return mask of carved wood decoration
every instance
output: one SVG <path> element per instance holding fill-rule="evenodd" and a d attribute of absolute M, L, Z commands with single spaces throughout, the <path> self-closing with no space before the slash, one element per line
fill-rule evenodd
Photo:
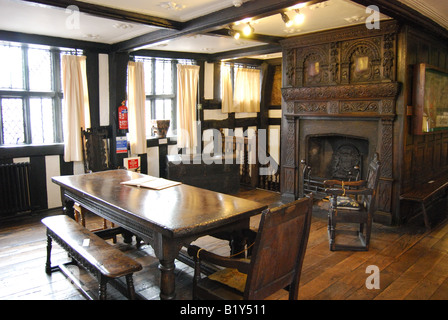
<path fill-rule="evenodd" d="M 387 216 L 391 216 L 393 185 L 393 127 L 396 114 L 396 100 L 401 86 L 396 81 L 397 45 L 398 24 L 394 21 L 382 21 L 380 30 L 370 30 L 362 25 L 291 38 L 282 41 L 283 53 L 283 83 L 282 94 L 284 101 L 282 108 L 284 120 L 282 122 L 282 193 L 296 197 L 299 196 L 300 160 L 307 158 L 304 153 L 307 136 L 311 132 L 318 134 L 313 128 L 313 121 L 325 121 L 325 130 L 337 123 L 337 131 L 343 131 L 350 135 L 366 138 L 379 154 L 382 165 L 378 207 Z M 366 133 L 365 122 L 377 121 L 376 128 Z M 341 121 L 347 121 L 347 128 L 341 129 Z"/>

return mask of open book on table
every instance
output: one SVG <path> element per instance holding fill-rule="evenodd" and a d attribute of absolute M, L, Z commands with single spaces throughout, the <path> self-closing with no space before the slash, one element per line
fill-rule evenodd
<path fill-rule="evenodd" d="M 181 182 L 174 181 L 165 179 L 163 178 L 159 178 L 151 176 L 146 176 L 144 177 L 122 182 L 120 183 L 122 184 L 132 186 L 142 187 L 157 190 L 161 190 L 163 189 L 181 184 Z"/>

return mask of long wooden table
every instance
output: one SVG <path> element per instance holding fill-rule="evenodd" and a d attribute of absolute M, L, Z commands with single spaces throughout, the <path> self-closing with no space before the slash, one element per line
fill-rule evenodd
<path fill-rule="evenodd" d="M 256 202 L 183 184 L 160 190 L 155 190 L 120 184 L 120 182 L 144 177 L 144 175 L 124 170 L 107 171 L 78 175 L 53 177 L 52 181 L 60 186 L 67 214 L 73 215 L 73 203 L 76 202 L 88 210 L 120 226 L 139 237 L 152 246 L 160 262 L 159 269 L 161 273 L 160 292 L 161 299 L 175 299 L 175 266 L 174 261 L 178 255 L 181 248 L 188 245 L 196 239 L 204 235 L 227 234 L 234 245 L 242 240 L 242 229 L 249 227 L 250 217 L 259 213 L 267 207 Z"/>

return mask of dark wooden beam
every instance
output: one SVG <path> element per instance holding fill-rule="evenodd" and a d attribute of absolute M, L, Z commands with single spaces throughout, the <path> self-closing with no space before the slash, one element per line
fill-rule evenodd
<path fill-rule="evenodd" d="M 286 39 L 284 38 L 286 37 L 281 37 L 266 35 L 258 34 L 254 33 L 249 36 L 247 36 L 241 35 L 240 39 L 244 39 L 257 41 L 262 42 L 268 44 L 279 44 L 280 40 Z M 213 31 L 204 34 L 208 35 L 211 35 L 227 37 L 231 37 L 229 34 L 229 29 L 221 29 Z"/>
<path fill-rule="evenodd" d="M 143 49 L 145 50 L 139 50 L 131 52 L 130 54 L 131 58 L 132 56 L 155 57 L 161 58 L 180 59 L 206 60 L 208 59 L 209 54 L 199 53 L 184 52 L 174 51 L 152 50 L 149 50 Z"/>
<path fill-rule="evenodd" d="M 139 36 L 135 38 L 123 41 L 112 45 L 112 51 L 129 51 L 146 45 L 153 44 L 163 41 L 170 40 L 180 36 L 180 33 L 173 30 L 167 29 L 162 29 L 156 31 Z"/>
<path fill-rule="evenodd" d="M 220 61 L 220 60 L 236 58 L 243 57 L 250 55 L 260 55 L 281 52 L 282 50 L 281 45 L 262 45 L 260 46 L 254 47 L 236 50 L 234 50 L 213 54 L 209 55 L 208 62 Z"/>
<path fill-rule="evenodd" d="M 184 22 L 182 30 L 160 30 L 143 35 L 130 40 L 121 42 L 114 45 L 114 50 L 119 51 L 127 51 L 147 45 L 157 43 L 162 41 L 169 40 L 189 34 L 208 32 L 219 29 L 228 24 L 251 17 L 258 19 L 259 18 L 272 15 L 280 12 L 289 7 L 301 2 L 307 2 L 304 0 L 279 0 L 277 1 L 267 0 L 248 1 L 239 7 L 231 7 L 197 18 Z M 324 0 L 317 0 L 312 3 L 322 2 Z"/>
<path fill-rule="evenodd" d="M 121 21 L 138 23 L 153 26 L 171 29 L 182 29 L 183 26 L 181 22 L 135 12 L 113 8 L 79 1 L 69 0 L 23 0 L 23 1 L 42 4 L 62 8 L 66 8 L 72 5 L 77 6 L 81 12 L 99 17 L 112 19 Z"/>
<path fill-rule="evenodd" d="M 0 40 L 7 41 L 51 46 L 55 47 L 59 47 L 74 48 L 88 50 L 99 53 L 109 53 L 112 47 L 108 44 L 72 39 L 56 37 L 31 34 L 17 32 L 0 30 Z"/>

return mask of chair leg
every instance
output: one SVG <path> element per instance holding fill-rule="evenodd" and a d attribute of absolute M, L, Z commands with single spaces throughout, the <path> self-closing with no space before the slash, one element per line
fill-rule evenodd
<path fill-rule="evenodd" d="M 366 243 L 366 250 L 370 249 L 369 248 L 370 239 L 371 235 L 372 223 L 373 217 L 369 214 L 368 218 L 367 216 L 366 231 L 365 241 Z"/>
<path fill-rule="evenodd" d="M 74 215 L 75 221 L 79 223 L 84 227 L 85 227 L 85 209 L 82 208 L 78 203 L 74 203 L 73 207 L 74 211 Z"/>
<path fill-rule="evenodd" d="M 421 204 L 422 212 L 425 225 L 427 231 L 431 230 L 431 226 L 429 221 L 426 209 L 424 201 L 422 201 Z"/>
<path fill-rule="evenodd" d="M 335 216 L 337 213 L 337 209 L 335 209 L 337 205 L 337 197 L 331 197 L 330 200 L 330 210 L 328 214 L 328 225 L 327 230 L 328 228 L 329 247 L 331 251 L 335 251 L 335 233 L 336 225 Z"/>
<path fill-rule="evenodd" d="M 103 220 L 103 230 L 109 229 L 108 228 L 108 220 L 104 219 Z M 113 243 L 116 244 L 117 242 L 117 238 L 115 234 L 112 238 L 113 239 Z M 111 228 L 114 228 L 115 227 L 114 223 L 111 222 Z"/>
<path fill-rule="evenodd" d="M 52 238 L 49 236 L 47 236 L 47 255 L 45 271 L 48 275 L 51 274 L 51 258 L 52 242 Z"/>
<path fill-rule="evenodd" d="M 328 228 L 327 226 L 328 231 L 329 245 L 331 251 L 334 251 L 335 249 L 335 233 L 336 225 L 335 221 L 334 216 L 333 217 L 334 212 L 330 212 L 328 218 Z"/>
<path fill-rule="evenodd" d="M 193 279 L 192 294 L 192 298 L 193 300 L 197 300 L 199 299 L 196 292 L 197 290 L 197 284 L 201 279 L 201 274 L 200 276 L 201 271 L 201 267 L 199 258 L 198 257 L 194 257 L 194 272 Z"/>

